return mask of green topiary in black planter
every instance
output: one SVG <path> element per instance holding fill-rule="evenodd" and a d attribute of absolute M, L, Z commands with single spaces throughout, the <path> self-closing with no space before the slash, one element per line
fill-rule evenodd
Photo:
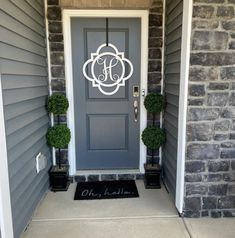
<path fill-rule="evenodd" d="M 155 150 L 160 148 L 164 143 L 166 139 L 165 132 L 160 128 L 159 128 L 155 125 L 156 115 L 163 111 L 165 107 L 166 103 L 165 98 L 163 95 L 156 93 L 151 93 L 146 96 L 144 101 L 144 105 L 148 113 L 148 114 L 152 115 L 152 125 L 147 127 L 142 133 L 142 140 L 146 147 L 152 151 L 151 159 L 150 163 L 147 159 L 145 166 L 145 187 L 148 188 L 159 188 L 161 187 L 160 178 L 161 169 L 160 165 L 156 163 L 155 165 L 154 160 L 154 152 Z"/>
<path fill-rule="evenodd" d="M 47 106 L 48 112 L 52 113 L 58 117 L 58 124 L 48 129 L 46 137 L 48 145 L 57 149 L 58 149 L 58 164 L 57 166 L 53 166 L 50 171 L 50 182 L 52 187 L 52 191 L 65 191 L 68 189 L 69 183 L 69 174 L 68 170 L 69 166 L 67 165 L 62 166 L 61 159 L 61 149 L 67 147 L 69 143 L 71 138 L 71 134 L 70 130 L 66 125 L 60 124 L 60 115 L 62 114 L 66 114 L 69 104 L 67 99 L 65 95 L 57 93 L 55 94 L 54 94 L 48 98 Z"/>

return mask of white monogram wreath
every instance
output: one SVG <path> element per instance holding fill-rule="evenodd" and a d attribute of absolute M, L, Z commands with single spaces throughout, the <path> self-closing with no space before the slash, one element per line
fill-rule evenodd
<path fill-rule="evenodd" d="M 108 44 L 109 49 L 112 48 L 110 51 L 102 52 L 102 49 L 108 45 L 102 44 L 97 49 L 96 53 L 91 53 L 91 58 L 86 61 L 83 66 L 83 73 L 86 79 L 92 82 L 92 86 L 97 88 L 105 95 L 113 95 L 119 90 L 120 86 L 125 86 L 125 81 L 131 77 L 133 73 L 133 66 L 130 60 L 125 57 L 124 52 L 119 52 L 117 48 L 112 44 Z M 125 62 L 129 67 L 129 73 L 126 77 L 126 69 Z M 87 74 L 90 70 L 90 76 Z M 112 91 L 107 90 L 109 87 Z M 98 75 L 96 71 L 99 71 Z"/>

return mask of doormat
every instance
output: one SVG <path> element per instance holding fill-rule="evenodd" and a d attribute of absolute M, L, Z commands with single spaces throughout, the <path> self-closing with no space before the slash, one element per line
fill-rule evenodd
<path fill-rule="evenodd" d="M 121 180 L 117 181 L 105 181 L 83 182 L 79 182 L 77 185 L 76 191 L 75 193 L 74 200 L 84 200 L 105 199 L 109 199 L 126 198 L 130 198 L 139 197 L 138 191 L 134 180 Z"/>

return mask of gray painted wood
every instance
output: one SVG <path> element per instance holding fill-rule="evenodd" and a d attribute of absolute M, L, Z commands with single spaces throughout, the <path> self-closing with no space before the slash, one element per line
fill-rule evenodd
<path fill-rule="evenodd" d="M 134 100 L 137 100 L 139 105 L 139 98 L 133 98 L 133 89 L 134 85 L 140 85 L 140 23 L 139 19 L 121 19 L 109 18 L 109 25 L 110 29 L 109 36 L 109 42 L 117 47 L 119 51 L 125 53 L 125 57 L 129 58 L 133 65 L 134 71 L 130 79 L 119 90 L 116 94 L 109 96 L 104 95 L 96 88 L 92 87 L 92 83 L 85 79 L 82 73 L 82 68 L 85 61 L 89 58 L 91 53 L 95 53 L 98 47 L 102 44 L 106 43 L 105 18 L 97 19 L 90 19 L 72 18 L 72 41 L 73 63 L 73 73 L 75 112 L 76 141 L 77 169 L 139 169 L 139 117 L 137 122 L 135 122 L 134 115 Z M 120 75 L 120 68 L 114 68 L 115 73 Z"/>
<path fill-rule="evenodd" d="M 163 160 L 164 177 L 164 181 L 173 199 L 175 199 L 176 191 L 176 179 L 177 157 L 178 128 L 178 120 L 179 98 L 180 71 L 181 53 L 181 46 L 182 24 L 183 0 L 166 0 L 166 32 L 165 61 L 165 93 L 167 100 L 167 106 L 164 115 L 164 125 L 166 132 L 167 139 L 166 143 L 164 147 Z"/>
<path fill-rule="evenodd" d="M 1 0 L 0 9 L 0 35 L 1 39 L 0 48 L 0 70 L 2 82 L 3 93 L 4 113 L 6 129 L 10 187 L 13 218 L 13 225 L 15 238 L 19 238 L 24 229 L 28 223 L 38 203 L 48 187 L 48 172 L 51 162 L 51 152 L 47 145 L 45 135 L 50 122 L 45 107 L 46 100 L 48 93 L 48 84 L 46 64 L 46 55 L 44 17 L 43 5 L 39 1 L 13 0 Z M 45 154 L 49 162 L 47 168 L 36 175 L 35 162 L 35 156 L 40 152 Z"/>

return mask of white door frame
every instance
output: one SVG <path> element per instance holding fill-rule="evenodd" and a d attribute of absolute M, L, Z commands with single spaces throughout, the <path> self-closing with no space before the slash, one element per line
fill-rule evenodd
<path fill-rule="evenodd" d="M 72 55 L 71 51 L 72 47 L 71 42 L 71 17 L 96 18 L 107 18 L 105 17 L 114 18 L 137 18 L 141 19 L 141 68 L 140 93 L 144 90 L 147 94 L 147 86 L 148 64 L 148 18 L 149 12 L 146 10 L 69 10 L 65 9 L 63 12 L 63 30 L 64 36 L 65 58 L 65 64 L 66 86 L 66 92 L 70 105 L 67 115 L 67 120 L 68 126 L 71 131 L 71 141 L 68 147 L 68 158 L 70 166 L 70 175 L 76 175 L 76 164 L 75 141 L 74 106 L 73 84 L 72 65 Z M 143 103 L 144 97 L 140 95 L 140 96 L 140 136 L 147 124 L 147 113 Z M 144 172 L 144 165 L 146 158 L 146 148 L 140 138 L 140 144 L 139 148 L 140 152 L 140 159 L 139 172 L 142 173 Z"/>
<path fill-rule="evenodd" d="M 10 192 L 9 181 L 8 163 L 7 152 L 6 137 L 5 128 L 5 124 L 3 107 L 2 90 L 1 73 L 0 76 L 0 146 L 1 150 L 0 169 L 0 230 L 1 228 L 0 234 L 2 238 L 14 238 L 13 231 L 12 213 L 11 204 Z"/>
<path fill-rule="evenodd" d="M 189 76 L 190 56 L 191 36 L 192 22 L 193 0 L 184 0 L 183 7 L 182 33 L 181 54 L 181 58 L 180 81 L 180 89 L 178 121 L 178 134 L 177 157 L 177 167 L 176 190 L 176 198 L 175 203 L 177 210 L 178 208 L 179 213 L 183 213 L 185 182 L 185 167 L 186 145 L 186 136 L 187 116 L 188 94 L 188 84 Z"/>

